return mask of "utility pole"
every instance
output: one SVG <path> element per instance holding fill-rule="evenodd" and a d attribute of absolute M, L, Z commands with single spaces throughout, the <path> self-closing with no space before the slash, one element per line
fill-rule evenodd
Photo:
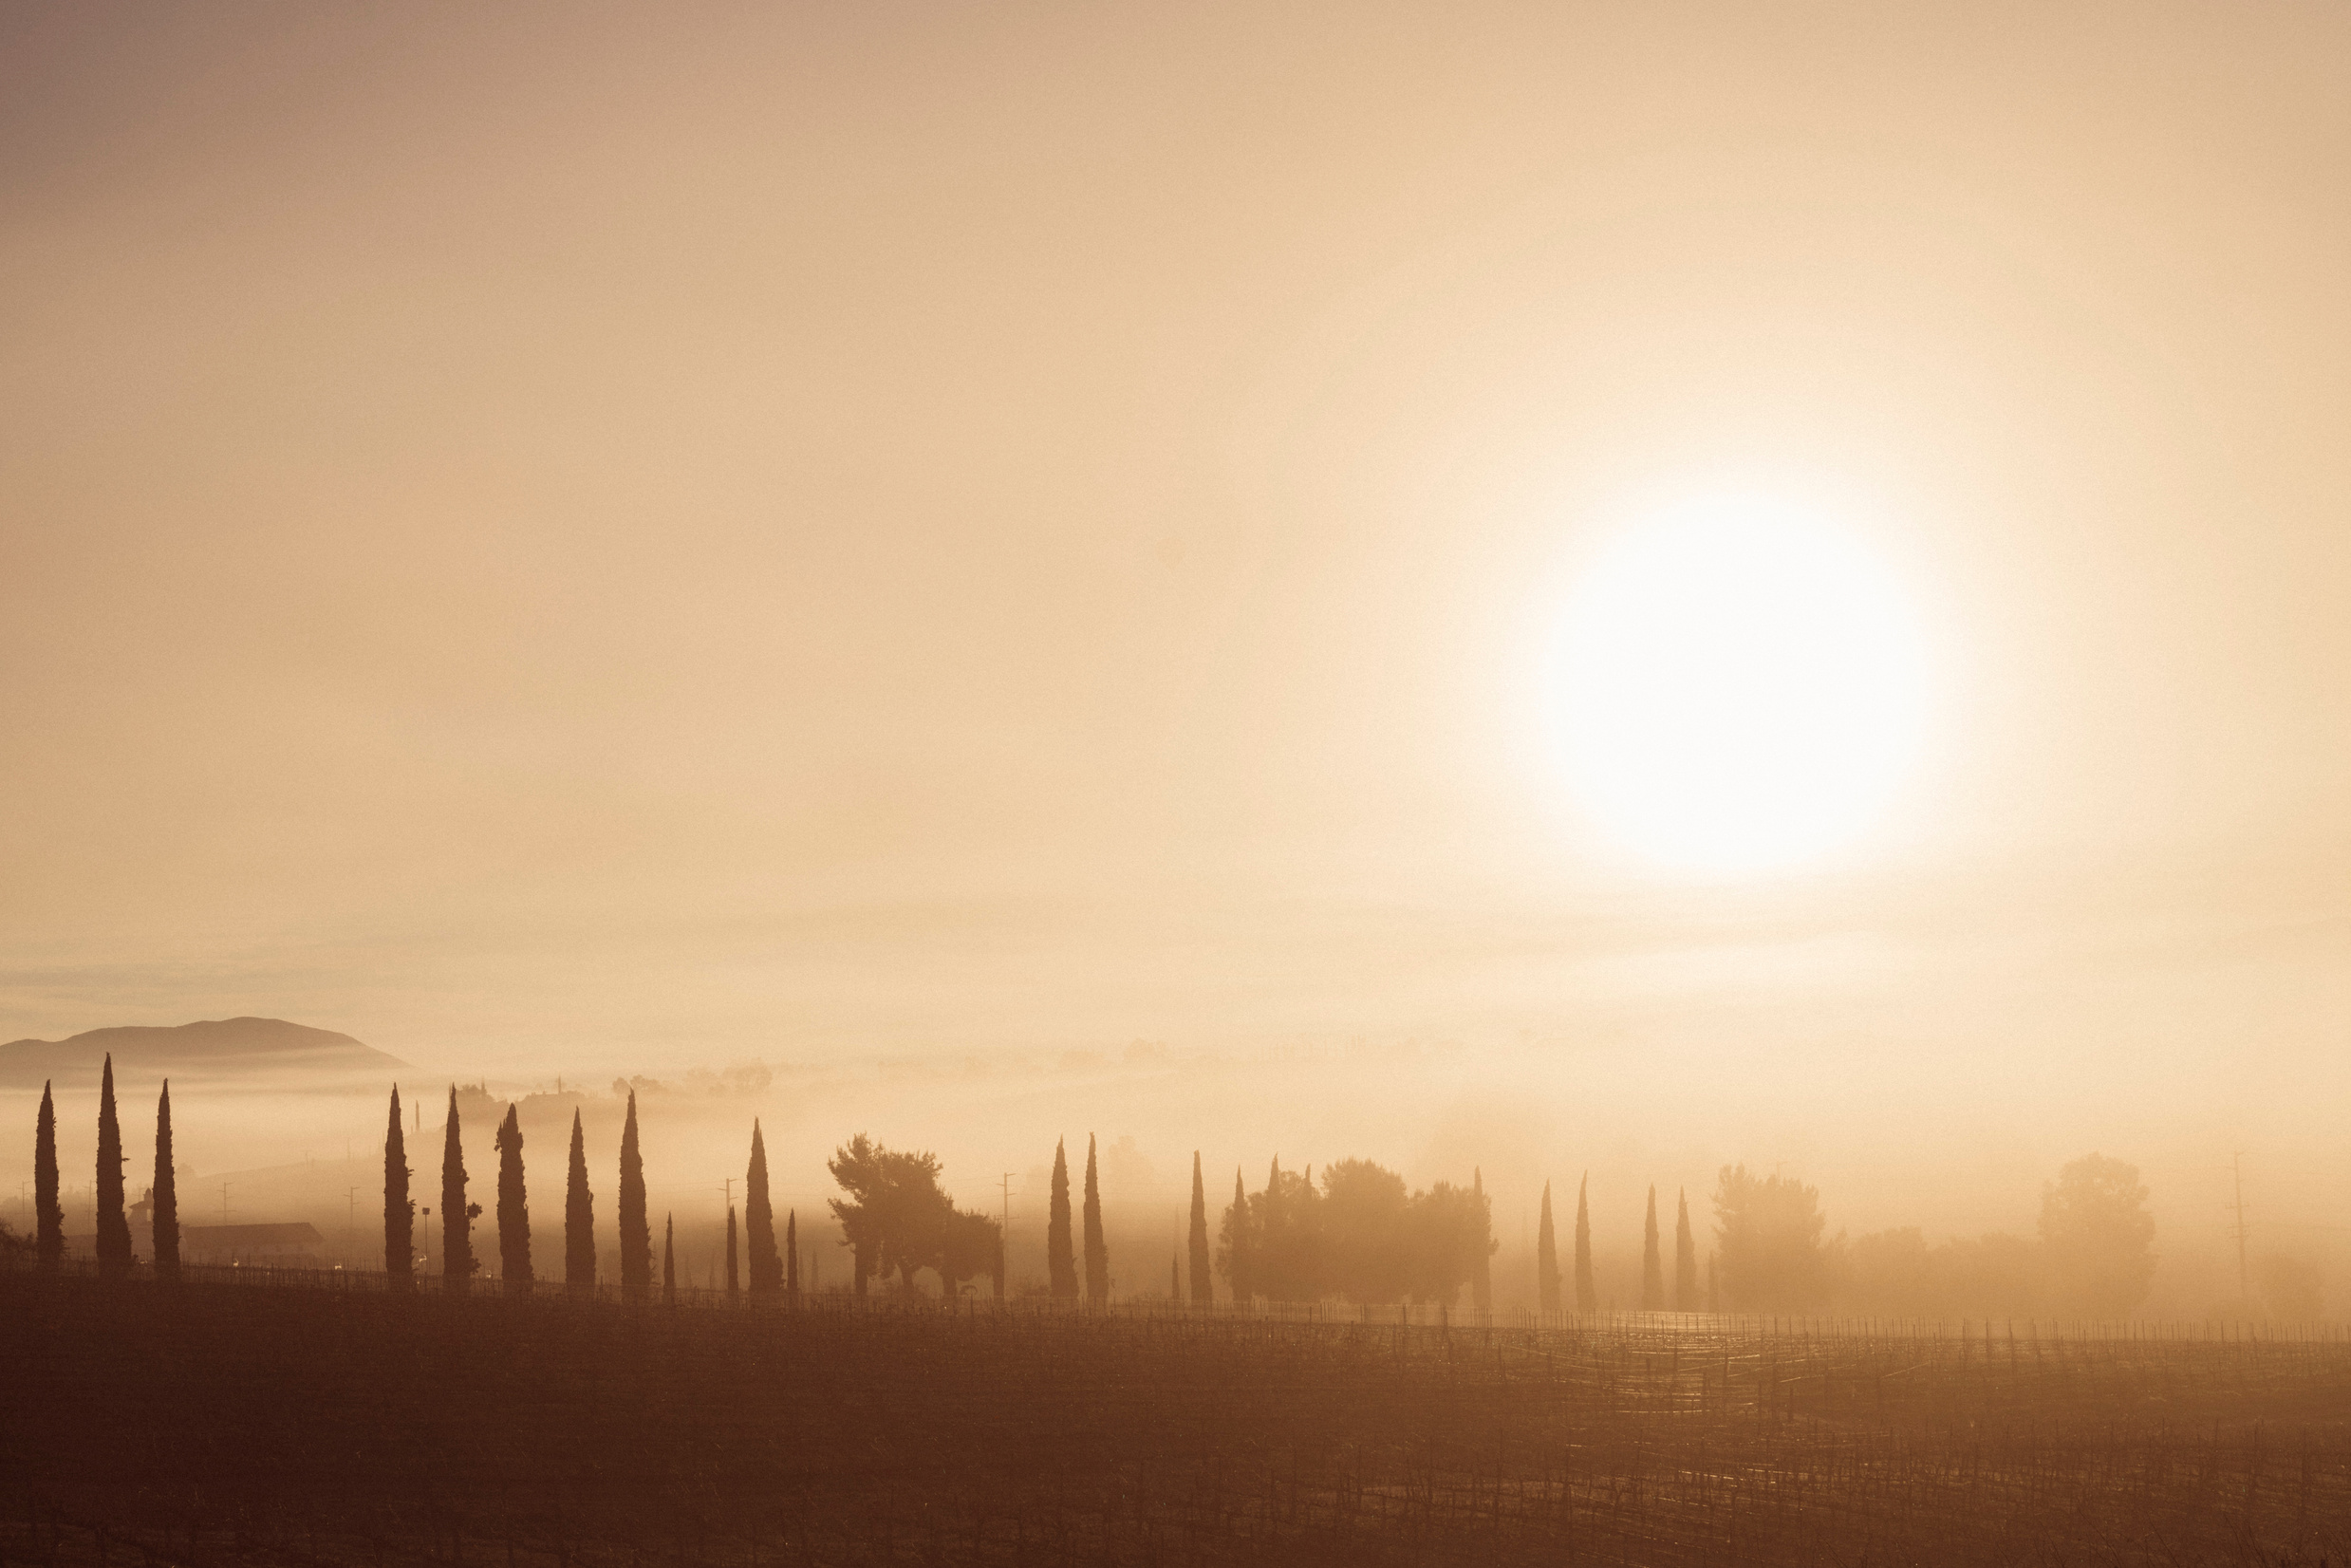
<path fill-rule="evenodd" d="M 346 1190 L 346 1234 L 345 1260 L 347 1266 L 350 1261 L 352 1250 L 355 1245 L 356 1231 L 355 1204 L 356 1186 L 348 1186 Z"/>
<path fill-rule="evenodd" d="M 2250 1299 L 2247 1261 L 2247 1231 L 2243 1195 L 2241 1167 L 2242 1152 L 2238 1151 L 2232 1158 L 2235 1193 L 2235 1222 L 2234 1232 L 2237 1248 L 2241 1303 Z"/>
<path fill-rule="evenodd" d="M 227 1225 L 229 1222 L 230 1210 L 229 1194 L 230 1190 L 230 1183 L 224 1182 L 221 1186 L 221 1190 L 223 1205 L 223 1226 Z"/>

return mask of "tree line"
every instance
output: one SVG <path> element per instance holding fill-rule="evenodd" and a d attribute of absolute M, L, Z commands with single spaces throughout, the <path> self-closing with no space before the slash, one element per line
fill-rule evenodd
<path fill-rule="evenodd" d="M 125 1164 L 110 1054 L 106 1055 L 102 1072 L 96 1169 L 96 1258 L 103 1275 L 125 1276 L 136 1262 L 125 1203 Z M 45 1083 L 35 1129 L 34 1234 L 21 1243 L 42 1267 L 55 1269 L 65 1255 L 64 1219 L 57 1156 L 56 1112 L 52 1081 Z M 177 1273 L 180 1263 L 180 1237 L 172 1148 L 173 1137 L 168 1079 L 163 1081 L 159 1096 L 154 1148 L 154 1179 L 150 1194 L 154 1261 L 157 1272 L 167 1277 Z M 0 1250 L 18 1251 L 18 1241 L 0 1226 Z"/>
<path fill-rule="evenodd" d="M 2147 1297 L 2155 1266 L 2152 1222 L 2135 1167 L 2095 1153 L 2071 1163 L 2045 1187 L 2038 1240 L 1994 1235 L 1928 1246 L 1917 1229 L 1828 1239 L 1817 1190 L 1791 1177 L 1724 1167 L 1713 1196 L 1713 1241 L 1703 1281 L 1686 1189 L 1676 1193 L 1670 1286 L 1655 1186 L 1648 1190 L 1638 1309 L 1646 1311 L 1868 1312 L 1905 1316 L 1956 1303 L 1990 1314 L 2125 1316 Z M 1492 1308 L 1491 1259 L 1499 1249 L 1482 1175 L 1410 1191 L 1400 1174 L 1360 1158 L 1286 1172 L 1276 1156 L 1260 1189 L 1250 1191 L 1241 1169 L 1212 1230 L 1200 1153 L 1194 1152 L 1186 1259 L 1170 1259 L 1169 1297 L 1210 1305 L 1219 1275 L 1235 1301 L 1450 1304 L 1466 1289 L 1477 1311 Z M 1007 1291 L 1003 1228 L 996 1218 L 958 1207 L 941 1185 L 942 1164 L 932 1152 L 892 1149 L 860 1133 L 836 1148 L 826 1166 L 844 1194 L 828 1204 L 853 1259 L 851 1292 L 862 1299 L 876 1276 L 910 1291 L 919 1271 L 934 1272 L 947 1298 L 985 1276 L 998 1300 Z M 762 1128 L 754 1118 L 742 1206 L 726 1208 L 724 1294 L 760 1303 L 799 1298 L 797 1210 L 787 1209 L 778 1244 Z M 1080 1208 L 1073 1212 L 1066 1140 L 1055 1143 L 1049 1203 L 1046 1294 L 1057 1300 L 1107 1303 L 1111 1280 L 1095 1140 L 1089 1135 Z M 1545 1313 L 1597 1311 L 1588 1177 L 1578 1182 L 1570 1257 L 1563 1272 L 1549 1183 L 1541 1192 L 1535 1255 L 1538 1307 Z M 123 1275 L 136 1263 L 125 1204 L 124 1156 L 110 1055 L 102 1072 L 98 1123 L 96 1253 L 102 1275 Z M 644 1302 L 654 1293 L 652 1241 L 635 1089 L 628 1089 L 617 1169 L 621 1295 Z M 511 1103 L 493 1141 L 498 1159 L 494 1221 L 501 1275 L 510 1289 L 535 1283 L 522 1127 Z M 462 1292 L 480 1269 L 472 1236 L 483 1205 L 470 1201 L 457 1092 L 450 1088 L 440 1186 L 442 1289 Z M 395 1291 L 412 1287 L 419 1259 L 400 1090 L 390 1091 L 383 1165 L 384 1274 Z M 582 1116 L 575 1108 L 569 1141 L 563 1226 L 564 1287 L 577 1294 L 598 1289 L 593 1195 Z M 34 1235 L 20 1245 L 52 1268 L 65 1253 L 53 1090 L 45 1084 L 35 1129 Z M 181 1264 L 168 1079 L 158 1095 L 151 1195 L 154 1263 L 167 1277 Z M 675 1216 L 664 1215 L 659 1289 L 675 1300 Z"/>
<path fill-rule="evenodd" d="M 798 1297 L 796 1211 L 787 1210 L 782 1247 L 775 1235 L 762 1129 L 755 1117 L 740 1226 L 750 1251 L 747 1287 L 739 1265 L 737 1208 L 727 1207 L 725 1294 L 763 1301 Z M 653 1297 L 653 1252 L 636 1097 L 628 1092 L 620 1149 L 617 1191 L 621 1292 L 624 1301 L 642 1303 Z M 493 1141 L 499 1159 L 495 1218 L 501 1276 L 508 1289 L 536 1285 L 526 1180 L 525 1141 L 516 1107 L 510 1104 Z M 449 1090 L 441 1174 L 443 1291 L 464 1291 L 480 1266 L 472 1243 L 472 1225 L 484 1209 L 469 1200 L 457 1092 Z M 384 1273 L 393 1290 L 410 1289 L 415 1279 L 415 1214 L 399 1089 L 390 1092 L 384 1151 Z M 564 1287 L 572 1294 L 592 1295 L 599 1288 L 593 1194 L 582 1114 L 575 1109 L 569 1148 L 564 1209 Z M 675 1215 L 664 1215 L 660 1290 L 664 1301 L 676 1301 Z"/>

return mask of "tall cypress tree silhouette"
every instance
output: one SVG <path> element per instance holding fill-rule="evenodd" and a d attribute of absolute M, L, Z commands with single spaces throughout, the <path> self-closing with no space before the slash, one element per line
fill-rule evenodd
<path fill-rule="evenodd" d="M 482 1212 L 479 1204 L 469 1204 L 467 1197 L 467 1175 L 460 1146 L 460 1120 L 453 1083 L 449 1092 L 441 1189 L 444 1292 L 464 1294 L 476 1266 L 470 1237 L 472 1221 Z"/>
<path fill-rule="evenodd" d="M 1228 1250 L 1228 1281 L 1235 1306 L 1245 1306 L 1254 1299 L 1257 1286 L 1251 1219 L 1241 1169 L 1237 1166 L 1234 1202 L 1228 1215 L 1230 1233 Z"/>
<path fill-rule="evenodd" d="M 1575 1234 L 1575 1285 L 1577 1313 L 1588 1314 L 1596 1310 L 1597 1298 L 1592 1265 L 1588 1201 L 1588 1172 L 1580 1183 Z"/>
<path fill-rule="evenodd" d="M 1693 1236 L 1688 1206 L 1686 1187 L 1680 1190 L 1676 1236 L 1676 1275 L 1674 1297 L 1674 1309 L 1681 1312 L 1694 1312 L 1700 1309 L 1699 1280 Z"/>
<path fill-rule="evenodd" d="M 1663 1311 L 1666 1303 L 1659 1229 L 1657 1219 L 1655 1187 L 1652 1183 L 1649 1190 L 1644 1237 L 1644 1253 L 1641 1310 L 1645 1312 Z"/>
<path fill-rule="evenodd" d="M 1278 1156 L 1275 1155 L 1270 1162 L 1268 1181 L 1257 1227 L 1252 1237 L 1252 1263 L 1257 1288 L 1271 1300 L 1289 1299 L 1286 1284 L 1289 1277 L 1286 1218 L 1280 1201 Z"/>
<path fill-rule="evenodd" d="M 510 1293 L 528 1294 L 533 1282 L 524 1158 L 524 1139 L 515 1107 L 511 1103 L 494 1140 L 499 1158 L 496 1211 L 503 1286 Z"/>
<path fill-rule="evenodd" d="M 772 1300 L 781 1294 L 781 1271 L 772 1219 L 767 1159 L 759 1122 L 756 1118 L 747 1177 L 745 1209 L 749 1271 L 749 1296 L 755 1303 Z"/>
<path fill-rule="evenodd" d="M 405 1159 L 404 1135 L 399 1092 L 396 1084 L 391 1091 L 384 1155 L 384 1265 L 388 1290 L 404 1291 L 410 1288 L 413 1279 L 415 1206 L 409 1193 L 410 1171 Z"/>
<path fill-rule="evenodd" d="M 111 1277 L 125 1274 L 134 1260 L 124 1205 L 123 1156 L 115 1099 L 110 1053 L 103 1065 L 99 1120 L 96 1180 L 97 1221 L 96 1250 L 102 1272 Z"/>
<path fill-rule="evenodd" d="M 731 1305 L 737 1300 L 739 1294 L 737 1220 L 736 1207 L 730 1203 L 727 1213 L 724 1288 L 727 1300 Z"/>
<path fill-rule="evenodd" d="M 597 1257 L 593 1230 L 592 1201 L 584 1144 L 584 1130 L 580 1111 L 575 1109 L 568 1172 L 565 1226 L 567 1290 L 574 1294 L 593 1294 L 596 1285 Z"/>
<path fill-rule="evenodd" d="M 1177 1252 L 1171 1252 L 1170 1268 L 1170 1286 L 1169 1298 L 1171 1302 L 1181 1302 L 1184 1298 L 1181 1275 L 1182 1254 Z"/>
<path fill-rule="evenodd" d="M 784 1285 L 787 1301 L 797 1304 L 800 1293 L 798 1250 L 796 1237 L 796 1208 L 788 1209 L 784 1251 Z"/>
<path fill-rule="evenodd" d="M 169 1089 L 166 1078 L 159 1093 L 155 1149 L 155 1167 L 151 1191 L 152 1250 L 159 1278 L 176 1278 L 179 1269 L 179 1228 L 177 1219 Z"/>
<path fill-rule="evenodd" d="M 56 1143 L 56 1123 L 51 1086 L 47 1080 L 37 1116 L 35 1164 L 36 1258 L 43 1269 L 57 1270 L 64 1255 L 63 1221 Z"/>
<path fill-rule="evenodd" d="M 1212 1264 L 1201 1155 L 1196 1149 L 1193 1174 L 1188 1241 L 1190 1274 L 1190 1299 L 1194 1306 L 1213 1305 Z"/>
<path fill-rule="evenodd" d="M 1099 1192 L 1094 1137 L 1090 1133 L 1085 1177 L 1083 1218 L 1087 1299 L 1091 1305 L 1099 1306 L 1108 1303 L 1109 1267 Z"/>
<path fill-rule="evenodd" d="M 1546 1180 L 1541 1198 L 1537 1247 L 1539 1311 L 1547 1316 L 1560 1311 L 1560 1285 L 1552 1206 L 1551 1184 Z"/>
<path fill-rule="evenodd" d="M 1052 1298 L 1058 1300 L 1074 1299 L 1079 1293 L 1073 1245 L 1065 1140 L 1057 1142 L 1051 1182 L 1048 1234 L 1049 1284 Z"/>
<path fill-rule="evenodd" d="M 1472 1278 L 1472 1304 L 1478 1313 L 1490 1313 L 1492 1304 L 1490 1262 L 1492 1247 L 1490 1206 L 1483 1188 L 1481 1168 L 1473 1167 L 1472 1199 L 1477 1211 L 1478 1232 L 1475 1239 L 1476 1257 Z"/>
<path fill-rule="evenodd" d="M 620 1157 L 619 1219 L 623 1299 L 641 1304 L 650 1296 L 651 1267 L 649 1222 L 639 1139 L 636 1096 L 632 1088 L 628 1096 Z"/>
<path fill-rule="evenodd" d="M 674 1307 L 676 1303 L 676 1290 L 674 1258 L 674 1213 L 665 1216 L 664 1244 L 662 1258 L 662 1297 L 664 1305 Z"/>

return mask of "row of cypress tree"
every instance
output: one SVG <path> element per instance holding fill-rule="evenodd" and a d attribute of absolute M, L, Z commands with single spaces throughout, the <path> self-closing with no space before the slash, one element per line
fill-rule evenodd
<path fill-rule="evenodd" d="M 123 1275 L 136 1262 L 125 1206 L 124 1156 L 117 1107 L 110 1053 L 102 1071 L 95 1185 L 97 1259 L 103 1274 Z M 35 1153 L 35 1258 L 40 1266 L 54 1270 L 62 1262 L 65 1247 L 52 1081 L 46 1081 L 37 1117 Z M 165 1079 L 159 1096 L 153 1185 L 151 1194 L 154 1261 L 161 1274 L 176 1274 L 179 1266 L 179 1234 L 173 1162 L 169 1084 Z"/>
<path fill-rule="evenodd" d="M 749 1242 L 749 1296 L 755 1302 L 799 1296 L 795 1211 L 788 1211 L 783 1248 L 776 1246 L 762 1130 L 755 1118 L 742 1217 Z M 628 1095 L 619 1160 L 620 1280 L 624 1301 L 644 1302 L 653 1291 L 651 1239 L 635 1092 Z M 509 1289 L 535 1283 L 524 1165 L 524 1138 L 515 1107 L 511 1104 L 494 1140 L 499 1158 L 496 1219 L 502 1277 Z M 483 1207 L 469 1201 L 455 1085 L 449 1093 L 441 1181 L 443 1289 L 462 1292 L 480 1266 L 473 1252 L 471 1229 Z M 412 1198 L 398 1086 L 391 1091 L 384 1155 L 384 1270 L 395 1290 L 407 1288 L 414 1279 L 416 1204 Z M 582 1117 L 576 1109 L 569 1143 L 564 1225 L 565 1286 L 575 1294 L 593 1294 L 597 1281 L 594 1213 Z M 737 1212 L 731 1204 L 726 1216 L 725 1289 L 730 1299 L 739 1295 Z M 665 1216 L 661 1285 L 664 1301 L 675 1301 L 674 1214 Z"/>
<path fill-rule="evenodd" d="M 755 1118 L 742 1218 L 750 1255 L 748 1296 L 755 1301 L 799 1296 L 796 1211 L 788 1211 L 783 1246 L 775 1244 L 763 1131 Z M 102 1071 L 96 1170 L 97 1257 L 103 1272 L 121 1275 L 135 1263 L 125 1204 L 122 1147 L 110 1054 Z M 522 1137 L 516 1110 L 511 1104 L 494 1140 L 499 1158 L 496 1217 L 502 1275 L 510 1286 L 534 1282 Z M 651 1294 L 651 1240 L 634 1091 L 628 1096 L 620 1154 L 621 1282 L 625 1300 L 643 1301 Z M 472 1250 L 472 1223 L 484 1211 L 469 1200 L 455 1085 L 449 1092 L 441 1182 L 443 1288 L 462 1291 L 479 1267 Z M 1704 1308 L 1686 1189 L 1678 1193 L 1673 1291 L 1668 1303 L 1654 1185 L 1650 1187 L 1646 1218 L 1641 1311 Z M 399 1289 L 414 1279 L 414 1214 L 398 1086 L 390 1095 L 384 1167 L 385 1272 Z M 575 1110 L 569 1150 L 565 1220 L 565 1284 L 575 1292 L 593 1293 L 598 1270 L 583 1121 Z M 53 1086 L 46 1082 L 35 1130 L 36 1261 L 53 1269 L 65 1254 Z M 159 1093 L 152 1193 L 154 1261 L 161 1274 L 177 1273 L 180 1260 L 169 1086 L 165 1079 Z M 1064 1140 L 1055 1145 L 1048 1234 L 1050 1290 L 1055 1299 L 1077 1299 L 1082 1292 Z M 1083 1190 L 1083 1298 L 1095 1305 L 1109 1298 L 1109 1256 L 1102 1217 L 1096 1140 L 1090 1134 Z M 1188 1242 L 1191 1302 L 1212 1303 L 1212 1261 L 1202 1165 L 1195 1151 Z M 1539 1305 L 1546 1313 L 1561 1311 L 1564 1299 L 1548 1182 L 1540 1204 L 1537 1249 Z M 1587 1176 L 1579 1184 L 1572 1262 L 1577 1311 L 1595 1311 Z M 742 1293 L 736 1209 L 727 1212 L 724 1289 L 731 1299 Z M 1490 1307 L 1489 1248 L 1478 1248 L 1471 1281 L 1475 1306 Z M 662 1277 L 664 1299 L 675 1294 L 674 1216 L 665 1216 Z M 1248 1198 L 1237 1173 L 1236 1208 L 1244 1211 Z M 1483 1209 L 1482 1177 L 1470 1188 Z"/>
<path fill-rule="evenodd" d="M 1052 1172 L 1048 1234 L 1049 1290 L 1054 1299 L 1077 1299 L 1080 1294 L 1077 1258 L 1073 1242 L 1066 1142 L 1058 1140 Z M 1109 1257 L 1101 1210 L 1095 1138 L 1090 1133 L 1083 1192 L 1084 1298 L 1092 1305 L 1105 1304 L 1109 1298 L 1110 1279 Z"/>
<path fill-rule="evenodd" d="M 1710 1309 L 1701 1291 L 1694 1239 L 1685 1189 L 1678 1190 L 1674 1281 L 1670 1310 L 1690 1312 Z M 1554 1231 L 1551 1186 L 1547 1182 L 1542 1194 L 1538 1238 L 1538 1282 L 1539 1309 L 1548 1314 L 1562 1310 L 1562 1287 Z M 1648 1192 L 1640 1311 L 1669 1311 L 1662 1259 L 1656 1188 L 1652 1184 Z M 1574 1236 L 1574 1279 L 1577 1311 L 1583 1314 L 1597 1310 L 1598 1302 L 1592 1263 L 1587 1176 L 1580 1181 Z"/>

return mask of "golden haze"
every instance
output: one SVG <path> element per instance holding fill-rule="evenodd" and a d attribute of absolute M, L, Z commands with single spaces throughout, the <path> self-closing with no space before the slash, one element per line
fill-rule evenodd
<path fill-rule="evenodd" d="M 856 1127 L 940 1148 L 971 1202 L 1065 1131 L 1131 1134 L 1155 1171 L 1370 1154 L 1423 1179 L 1483 1161 L 1508 1240 L 1540 1178 L 1603 1171 L 1617 1198 L 1740 1160 L 1818 1180 L 1834 1224 L 2025 1228 L 2040 1181 L 2092 1147 L 2136 1159 L 2155 1187 L 2168 1268 L 2221 1256 L 2229 1153 L 2247 1148 L 2275 1244 L 2336 1254 L 2346 1081 L 2351 528 L 2345 525 L 2351 21 L 2340 9 L 1546 7 L 872 7 L 15 9 L 0 37 L 0 1036 L 258 1013 L 349 1032 L 438 1075 L 534 1080 L 778 1063 L 793 1185 Z M 1583 569 L 1651 497 L 1724 485 L 1830 503 L 1910 596 L 1935 660 L 1920 761 L 1870 833 L 1804 863 L 1737 877 L 1658 870 L 1591 829 L 1547 745 L 1543 651 Z M 288 1159 L 316 1129 L 187 1106 L 182 1135 L 203 1169 L 271 1129 Z"/>

